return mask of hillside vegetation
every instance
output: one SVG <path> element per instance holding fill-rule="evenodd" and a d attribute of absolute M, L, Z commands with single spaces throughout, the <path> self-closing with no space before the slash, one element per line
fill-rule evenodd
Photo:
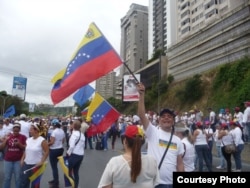
<path fill-rule="evenodd" d="M 159 88 L 157 83 L 153 84 L 152 88 L 148 88 L 146 91 L 146 109 L 158 112 L 161 108 L 170 108 L 182 113 L 183 112 L 188 111 L 192 109 L 197 108 L 203 111 L 205 116 L 207 113 L 207 108 L 210 107 L 218 113 L 219 109 L 224 108 L 229 108 L 232 112 L 235 106 L 239 106 L 243 112 L 244 108 L 244 101 L 250 100 L 250 57 L 246 57 L 238 61 L 219 66 L 200 75 L 195 75 L 192 77 L 180 82 L 175 82 L 173 77 L 164 78 L 159 84 Z M 136 113 L 137 103 L 135 102 L 128 105 L 124 113 Z M 158 92 L 160 97 L 158 98 Z"/>

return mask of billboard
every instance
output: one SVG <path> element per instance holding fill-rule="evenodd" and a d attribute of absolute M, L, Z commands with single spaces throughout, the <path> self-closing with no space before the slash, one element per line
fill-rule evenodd
<path fill-rule="evenodd" d="M 27 78 L 21 77 L 15 77 L 13 78 L 13 82 L 12 95 L 15 96 L 16 96 L 23 100 L 25 100 L 26 92 Z"/>
<path fill-rule="evenodd" d="M 139 99 L 139 94 L 137 90 L 137 87 L 136 82 L 137 82 L 132 75 L 124 75 L 123 80 L 123 101 L 138 101 Z M 140 82 L 140 74 L 135 74 L 136 79 Z"/>
<path fill-rule="evenodd" d="M 35 110 L 35 103 L 29 103 L 29 112 L 34 112 Z"/>

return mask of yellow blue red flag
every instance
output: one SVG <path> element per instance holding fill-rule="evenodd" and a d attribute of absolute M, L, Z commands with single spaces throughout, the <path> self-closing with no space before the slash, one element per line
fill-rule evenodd
<path fill-rule="evenodd" d="M 32 170 L 32 174 L 29 178 L 31 183 L 31 187 L 34 188 L 40 188 L 40 182 L 43 174 L 46 168 L 47 162 L 44 162 L 46 163 L 42 163 L 44 164 L 40 166 L 33 169 Z"/>
<path fill-rule="evenodd" d="M 62 79 L 66 71 L 66 68 L 65 68 L 61 70 L 51 79 L 52 84 L 53 83 L 54 84 L 58 81 Z"/>
<path fill-rule="evenodd" d="M 80 44 L 69 63 L 67 67 L 64 75 L 62 79 L 57 81 L 52 89 L 51 94 L 51 98 L 54 105 L 60 102 L 80 88 L 107 74 L 123 63 L 120 57 L 108 41 L 95 24 L 96 23 L 91 23 L 87 32 L 82 40 Z"/>
<path fill-rule="evenodd" d="M 74 185 L 74 180 L 69 176 L 69 172 L 67 164 L 67 157 L 65 156 L 59 156 L 58 159 L 59 163 L 64 174 L 64 177 L 65 187 L 70 187 L 68 186 L 74 187 L 75 183 Z"/>
<path fill-rule="evenodd" d="M 98 133 L 106 131 L 116 120 L 118 120 L 120 113 L 107 102 L 100 94 L 96 93 L 90 104 L 88 110 L 87 119 L 91 119 L 95 127 L 94 127 Z"/>

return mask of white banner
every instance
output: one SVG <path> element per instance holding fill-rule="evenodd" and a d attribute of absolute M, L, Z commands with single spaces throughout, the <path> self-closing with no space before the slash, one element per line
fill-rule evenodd
<path fill-rule="evenodd" d="M 137 90 L 137 88 L 136 81 L 132 75 L 124 75 L 123 80 L 123 101 L 138 101 L 139 99 L 139 94 Z M 140 82 L 140 74 L 135 74 L 136 79 Z"/>

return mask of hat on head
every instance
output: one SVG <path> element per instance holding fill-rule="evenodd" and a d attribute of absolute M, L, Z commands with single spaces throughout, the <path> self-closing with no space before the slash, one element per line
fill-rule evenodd
<path fill-rule="evenodd" d="M 26 118 L 26 114 L 21 114 L 20 117 L 21 119 Z"/>
<path fill-rule="evenodd" d="M 196 126 L 198 127 L 202 127 L 202 122 L 198 121 L 197 123 L 196 121 Z"/>
<path fill-rule="evenodd" d="M 224 128 L 229 126 L 225 123 L 221 123 L 220 125 L 223 129 Z"/>
<path fill-rule="evenodd" d="M 243 103 L 246 104 L 244 105 L 250 106 L 250 101 L 247 101 Z"/>
<path fill-rule="evenodd" d="M 236 121 L 231 121 L 230 120 L 229 125 L 238 126 L 240 124 Z"/>
<path fill-rule="evenodd" d="M 178 132 L 184 132 L 190 129 L 182 122 L 177 122 L 175 125 L 175 131 Z"/>
<path fill-rule="evenodd" d="M 195 110 L 192 109 L 188 112 L 191 113 L 195 113 Z"/>
<path fill-rule="evenodd" d="M 139 127 L 135 125 L 130 125 L 126 127 L 125 133 L 124 135 L 130 138 L 133 138 L 137 136 L 142 136 L 143 138 L 144 134 L 143 130 Z"/>
<path fill-rule="evenodd" d="M 40 120 L 41 119 L 37 117 L 33 119 L 35 120 L 34 121 L 36 122 Z"/>
<path fill-rule="evenodd" d="M 208 120 L 206 120 L 205 123 L 205 125 L 210 125 L 210 121 Z"/>
<path fill-rule="evenodd" d="M 219 112 L 220 114 L 224 114 L 225 113 L 225 109 L 221 108 Z"/>
<path fill-rule="evenodd" d="M 233 109 L 237 112 L 241 111 L 240 110 L 240 107 L 236 107 Z"/>
<path fill-rule="evenodd" d="M 53 119 L 51 122 L 52 125 L 54 125 L 60 122 L 59 121 L 58 119 Z"/>
<path fill-rule="evenodd" d="M 61 125 L 58 119 L 53 119 L 51 122 L 52 125 L 55 126 L 60 126 Z"/>
<path fill-rule="evenodd" d="M 20 129 L 21 125 L 19 122 L 14 122 L 13 127 L 14 128 L 15 127 L 19 127 Z"/>
<path fill-rule="evenodd" d="M 161 116 L 167 113 L 170 114 L 174 119 L 176 115 L 174 111 L 167 108 L 166 108 L 162 110 L 161 111 L 159 115 Z"/>

